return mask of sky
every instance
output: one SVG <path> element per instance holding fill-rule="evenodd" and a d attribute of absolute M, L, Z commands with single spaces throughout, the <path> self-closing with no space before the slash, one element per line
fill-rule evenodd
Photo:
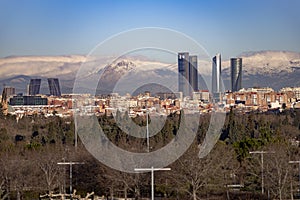
<path fill-rule="evenodd" d="M 220 52 L 223 58 L 238 56 L 241 52 L 268 50 L 279 50 L 300 52 L 300 18 L 299 13 L 300 1 L 296 0 L 227 0 L 201 1 L 153 0 L 149 1 L 143 0 L 112 0 L 108 1 L 96 0 L 17 0 L 0 0 L 0 57 L 27 55 L 62 55 L 77 54 L 86 55 L 101 42 L 112 36 L 121 32 L 137 28 L 150 27 L 158 27 L 171 29 L 187 35 L 192 38 L 204 47 L 211 56 Z"/>

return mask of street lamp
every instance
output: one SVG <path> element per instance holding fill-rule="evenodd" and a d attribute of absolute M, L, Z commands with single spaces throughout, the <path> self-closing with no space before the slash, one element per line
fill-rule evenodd
<path fill-rule="evenodd" d="M 263 154 L 270 153 L 276 153 L 272 151 L 273 152 L 267 151 L 251 151 L 248 153 L 253 154 L 261 154 L 261 178 L 262 180 L 261 185 L 261 190 L 263 195 L 264 193 L 264 168 L 263 164 L 264 162 L 263 158 Z"/>
<path fill-rule="evenodd" d="M 148 152 L 150 152 L 150 146 L 149 135 L 149 131 L 148 127 L 149 129 L 148 125 L 149 123 L 148 114 L 149 112 L 147 107 L 146 118 L 146 122 L 147 120 L 146 124 L 147 122 L 146 126 L 147 138 L 147 142 Z"/>
<path fill-rule="evenodd" d="M 299 193 L 300 191 L 300 160 L 298 161 L 289 161 L 290 164 L 298 164 L 299 166 Z"/>
<path fill-rule="evenodd" d="M 69 172 L 70 170 L 69 174 L 70 180 L 70 199 L 72 199 L 72 165 L 74 165 L 85 164 L 82 162 L 59 162 L 56 164 L 61 165 L 69 165 L 70 169 Z"/>
<path fill-rule="evenodd" d="M 149 133 L 149 121 L 148 117 L 149 111 L 147 106 L 147 108 L 142 110 L 146 111 L 146 131 L 147 145 L 147 152 L 150 152 L 150 148 Z"/>
<path fill-rule="evenodd" d="M 172 169 L 170 168 L 154 168 L 153 166 L 150 168 L 135 168 L 134 171 L 141 172 L 146 172 L 150 171 L 151 173 L 151 200 L 154 200 L 154 171 L 168 171 Z"/>

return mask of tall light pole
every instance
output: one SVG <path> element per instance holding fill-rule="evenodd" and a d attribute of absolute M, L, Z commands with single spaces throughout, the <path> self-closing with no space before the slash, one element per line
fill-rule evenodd
<path fill-rule="evenodd" d="M 70 173 L 69 171 L 70 183 L 70 199 L 72 199 L 72 165 L 74 165 L 85 164 L 82 162 L 59 162 L 56 164 L 61 165 L 69 165 L 70 169 L 69 168 Z"/>
<path fill-rule="evenodd" d="M 148 113 L 149 115 L 148 107 L 145 108 L 147 109 L 143 109 L 146 113 L 146 132 L 147 146 L 147 152 L 150 152 L 150 148 L 149 133 L 149 124 Z"/>
<path fill-rule="evenodd" d="M 263 164 L 264 166 L 263 162 L 264 164 L 263 154 L 270 153 L 274 153 L 276 152 L 264 151 L 251 151 L 248 153 L 253 154 L 260 154 L 261 156 L 261 181 L 262 179 L 261 184 L 261 189 L 263 195 L 264 193 L 264 168 Z"/>
<path fill-rule="evenodd" d="M 167 171 L 172 169 L 170 168 L 156 168 L 153 167 L 149 168 L 135 168 L 134 171 L 141 172 L 149 172 L 150 170 L 151 174 L 151 200 L 154 200 L 154 171 Z"/>
<path fill-rule="evenodd" d="M 148 107 L 146 113 L 146 118 L 147 124 L 146 124 L 147 138 L 147 148 L 148 152 L 150 152 L 150 148 L 149 133 L 149 128 L 148 130 L 149 126 L 148 128 L 149 124 L 148 126 L 149 122 L 148 115 L 149 111 L 148 113 Z"/>
<path fill-rule="evenodd" d="M 299 168 L 299 193 L 300 191 L 300 160 L 298 161 L 289 161 L 290 164 L 298 164 Z"/>

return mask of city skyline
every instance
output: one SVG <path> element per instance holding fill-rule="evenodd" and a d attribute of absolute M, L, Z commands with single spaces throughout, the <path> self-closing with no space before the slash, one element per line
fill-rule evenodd
<path fill-rule="evenodd" d="M 41 1 L 31 0 L 26 2 L 14 1 L 0 1 L 0 25 L 2 29 L 0 36 L 0 43 L 2 47 L 0 57 L 16 55 L 51 55 L 88 54 L 96 45 L 115 34 L 132 29 L 146 27 L 159 27 L 171 29 L 181 32 L 193 38 L 207 50 L 210 55 L 221 52 L 224 59 L 228 59 L 246 51 L 271 50 L 280 50 L 300 52 L 299 39 L 300 30 L 299 25 L 300 20 L 297 14 L 300 2 L 295 0 L 283 1 L 234 1 L 223 2 L 219 1 L 208 2 L 200 1 L 189 1 L 188 11 L 183 15 L 179 14 L 182 8 L 181 1 L 154 1 L 144 2 L 132 1 L 128 2 L 116 1 L 91 1 L 87 3 L 83 1 L 72 2 L 68 1 Z"/>
<path fill-rule="evenodd" d="M 74 79 L 76 71 L 80 65 L 76 62 L 80 62 L 85 57 L 79 56 L 72 56 L 46 57 L 29 56 L 27 57 L 16 57 L 4 59 L 0 67 L 2 71 L 0 81 L 2 87 L 7 86 L 12 86 L 16 88 L 16 92 L 28 93 L 28 85 L 31 78 L 40 78 L 44 80 L 50 77 L 59 77 L 59 80 L 62 93 L 71 93 L 73 85 L 69 81 Z M 278 91 L 281 87 L 298 87 L 300 83 L 298 77 L 299 72 L 298 68 L 299 64 L 300 53 L 284 52 L 269 52 L 255 52 L 243 55 L 243 88 L 256 87 L 271 87 Z M 118 66 L 127 72 L 126 66 L 120 67 L 126 65 L 132 62 L 143 75 L 148 74 L 153 77 L 165 77 L 169 79 L 171 74 L 177 81 L 178 75 L 174 76 L 173 72 L 178 73 L 177 58 L 177 53 L 172 59 L 174 64 L 170 65 L 167 71 L 155 70 L 153 68 L 157 69 L 167 64 L 154 61 L 136 60 L 134 58 L 127 60 L 123 60 L 119 63 L 115 63 L 112 68 Z M 199 71 L 200 75 L 208 76 L 205 82 L 209 84 L 208 89 L 212 90 L 212 81 L 213 61 L 211 57 L 209 62 L 203 62 L 198 59 Z M 225 90 L 231 90 L 231 81 L 230 60 L 225 62 L 222 58 L 222 76 Z M 41 87 L 42 92 L 49 95 L 49 86 L 42 82 Z M 203 84 L 199 78 L 199 89 L 205 89 Z M 277 80 L 278 75 L 286 78 Z M 177 82 L 174 86 L 177 91 Z M 207 71 L 205 71 L 203 66 L 206 66 Z M 270 76 L 271 73 L 275 75 Z M 141 72 L 139 69 L 143 69 Z M 153 67 L 148 67 L 152 65 Z"/>
<path fill-rule="evenodd" d="M 162 199 L 166 200 L 187 199 L 300 199 L 300 33 L 299 0 L 226 0 L 205 1 L 193 0 L 184 1 L 172 0 L 131 1 L 113 0 L 28 0 L 24 1 L 10 0 L 0 0 L 0 88 L 2 92 L 0 104 L 0 199 L 7 199 L 151 199 Z"/>

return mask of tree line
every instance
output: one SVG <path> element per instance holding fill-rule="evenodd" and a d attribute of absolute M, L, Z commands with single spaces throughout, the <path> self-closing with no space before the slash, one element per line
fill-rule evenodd
<path fill-rule="evenodd" d="M 290 160 L 300 160 L 299 154 L 300 126 L 300 110 L 286 110 L 281 113 L 241 113 L 232 109 L 227 115 L 219 140 L 210 154 L 202 159 L 198 159 L 199 146 L 203 141 L 210 122 L 210 114 L 200 115 L 199 126 L 195 139 L 189 149 L 176 161 L 169 166 L 173 170 L 155 173 L 155 194 L 162 199 L 191 199 L 196 200 L 202 198 L 229 199 L 281 199 L 296 198 L 299 186 L 298 165 L 290 164 Z M 126 173 L 117 171 L 102 164 L 91 156 L 79 139 L 77 149 L 74 145 L 74 139 L 75 127 L 73 118 L 62 118 L 55 116 L 46 118 L 41 115 L 35 115 L 24 117 L 17 121 L 14 116 L 0 114 L 0 199 L 39 199 L 39 195 L 52 192 L 59 193 L 69 192 L 69 170 L 68 166 L 57 165 L 58 162 L 69 161 L 77 161 L 84 162 L 84 165 L 74 165 L 72 184 L 76 191 L 83 196 L 88 192 L 94 191 L 96 195 L 108 198 L 117 197 L 141 199 L 150 196 L 150 173 Z M 137 138 L 124 133 L 113 116 L 100 116 L 97 121 L 111 142 L 123 149 L 134 152 L 146 152 L 147 142 L 145 138 Z M 176 137 L 180 125 L 181 113 L 168 115 L 162 129 L 157 131 L 158 133 L 150 138 L 150 150 L 154 151 L 166 145 Z M 139 126 L 146 126 L 146 116 L 138 116 L 132 119 L 126 114 L 122 116 L 119 112 L 115 118 L 122 118 L 125 122 L 131 120 Z M 273 152 L 264 155 L 263 171 L 264 187 L 265 194 L 261 194 L 262 179 L 262 166 L 260 154 L 250 154 L 249 151 L 264 151 Z M 148 121 L 151 123 L 151 116 Z"/>

